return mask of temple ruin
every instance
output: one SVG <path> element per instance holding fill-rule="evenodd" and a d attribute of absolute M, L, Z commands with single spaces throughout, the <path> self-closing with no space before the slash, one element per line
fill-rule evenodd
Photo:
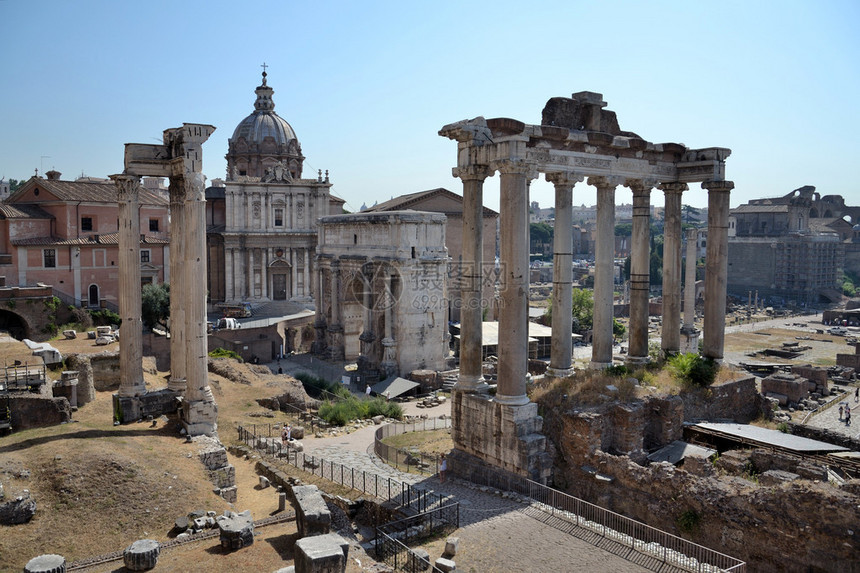
<path fill-rule="evenodd" d="M 614 210 L 616 186 L 624 185 L 633 191 L 633 215 L 629 343 L 626 362 L 639 365 L 648 361 L 648 325 L 650 192 L 657 187 L 665 194 L 662 350 L 668 354 L 681 351 L 681 198 L 689 183 L 698 182 L 707 190 L 709 209 L 704 322 L 704 356 L 717 360 L 723 359 L 726 288 L 729 198 L 733 183 L 725 179 L 725 161 L 732 151 L 718 147 L 691 149 L 676 143 L 653 143 L 620 128 L 615 113 L 606 109 L 602 94 L 581 91 L 570 98 L 551 98 L 544 107 L 541 126 L 506 118 L 464 120 L 444 126 L 438 134 L 458 142 L 457 164 L 452 173 L 463 181 L 464 209 L 463 260 L 471 262 L 471 271 L 464 272 L 460 373 L 453 400 L 454 444 L 452 471 L 465 474 L 487 464 L 544 482 L 552 469 L 541 430 L 542 420 L 526 393 L 527 368 L 528 244 L 529 182 L 541 173 L 555 186 L 556 228 L 571 228 L 572 188 L 583 180 L 597 189 L 597 234 L 592 368 L 606 368 L 612 364 Z M 507 335 L 500 340 L 497 395 L 487 396 L 481 361 L 481 294 L 483 181 L 499 171 L 501 216 L 500 237 L 501 291 L 499 329 Z M 554 241 L 553 330 L 549 375 L 561 377 L 572 374 L 571 305 L 572 234 L 556 232 Z"/>
<path fill-rule="evenodd" d="M 176 395 L 180 395 L 181 422 L 188 435 L 214 434 L 217 429 L 217 406 L 208 383 L 208 349 L 206 315 L 206 290 L 199 287 L 206 284 L 205 178 L 202 172 L 202 145 L 216 129 L 210 125 L 185 123 L 182 127 L 164 130 L 163 145 L 126 144 L 123 174 L 111 176 L 117 186 L 120 209 L 119 233 L 120 313 L 123 323 L 120 345 L 121 384 L 114 400 L 115 416 L 125 422 L 164 412 Z M 171 376 L 167 390 L 147 392 L 143 379 L 142 362 L 140 270 L 138 198 L 142 176 L 169 177 L 171 230 L 170 247 Z"/>

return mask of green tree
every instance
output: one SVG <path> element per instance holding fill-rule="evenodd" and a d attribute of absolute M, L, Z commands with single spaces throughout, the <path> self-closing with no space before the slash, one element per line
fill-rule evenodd
<path fill-rule="evenodd" d="M 584 289 L 574 288 L 572 291 L 572 306 L 573 330 L 578 331 L 585 331 L 591 329 L 593 324 L 593 312 L 594 306 L 593 291 L 589 289 Z M 545 325 L 551 325 L 552 321 L 552 297 L 549 298 L 550 304 L 543 317 L 543 321 Z"/>
<path fill-rule="evenodd" d="M 694 220 L 698 221 L 701 210 L 697 208 L 693 207 L 689 205 L 682 205 L 682 220 L 687 223 L 691 223 Z"/>
<path fill-rule="evenodd" d="M 616 224 L 614 230 L 614 235 L 617 236 L 628 237 L 632 236 L 632 223 L 624 223 L 620 224 Z"/>
<path fill-rule="evenodd" d="M 27 180 L 18 180 L 10 178 L 9 181 L 9 185 L 10 193 L 14 193 L 16 191 L 25 184 Z"/>
<path fill-rule="evenodd" d="M 167 320 L 170 314 L 170 300 L 169 285 L 164 283 L 158 284 L 151 283 L 144 286 L 142 290 L 142 321 L 145 326 L 150 329 L 159 326 L 167 329 Z"/>

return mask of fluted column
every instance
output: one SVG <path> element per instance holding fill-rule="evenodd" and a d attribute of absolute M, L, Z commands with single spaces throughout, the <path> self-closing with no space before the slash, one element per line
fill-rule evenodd
<path fill-rule="evenodd" d="M 661 348 L 664 355 L 678 354 L 680 347 L 681 280 L 681 227 L 682 193 L 689 188 L 686 183 L 670 182 L 661 185 L 665 199 L 664 218 L 663 283 L 662 287 L 663 307 L 661 342 Z"/>
<path fill-rule="evenodd" d="M 363 294 L 362 305 L 364 309 L 364 322 L 363 331 L 359 334 L 360 346 L 359 368 L 366 370 L 374 369 L 377 364 L 376 358 L 373 351 L 376 334 L 374 331 L 374 298 L 373 294 L 375 277 L 374 274 L 376 269 L 374 263 L 366 263 L 362 270 Z"/>
<path fill-rule="evenodd" d="M 551 357 L 547 375 L 561 378 L 573 375 L 572 360 L 572 260 L 573 256 L 572 223 L 572 190 L 575 183 L 582 181 L 584 177 L 573 173 L 560 172 L 546 174 L 546 179 L 555 185 L 555 213 L 552 322 Z"/>
<path fill-rule="evenodd" d="M 595 248 L 595 273 L 592 352 L 591 368 L 602 369 L 612 365 L 613 334 L 614 256 L 615 187 L 622 182 L 616 177 L 588 177 L 588 184 L 597 187 L 597 236 Z"/>
<path fill-rule="evenodd" d="M 463 204 L 462 258 L 459 271 L 460 301 L 460 362 L 458 379 L 454 389 L 469 392 L 487 392 L 488 386 L 483 378 L 482 365 L 482 299 L 483 241 L 483 181 L 492 173 L 487 166 L 475 165 L 466 168 L 455 169 L 453 173 L 463 181 Z"/>
<path fill-rule="evenodd" d="M 684 322 L 681 331 L 681 353 L 698 353 L 698 337 L 699 333 L 695 326 L 695 295 L 697 248 L 696 244 L 697 236 L 697 229 L 689 227 L 686 231 L 686 239 L 687 243 L 686 252 L 684 296 Z"/>
<path fill-rule="evenodd" d="M 705 303 L 703 342 L 703 356 L 717 360 L 722 360 L 724 351 L 726 299 L 727 291 L 728 223 L 730 192 L 734 185 L 732 181 L 708 181 L 701 184 L 703 188 L 708 190 L 708 233 L 706 253 Z"/>
<path fill-rule="evenodd" d="M 317 274 L 317 289 L 316 287 L 317 295 L 315 301 L 315 307 L 316 313 L 314 325 L 315 331 L 315 339 L 312 350 L 316 354 L 321 354 L 327 346 L 326 341 L 326 330 L 327 324 L 326 317 L 325 286 L 324 267 L 320 259 L 315 266 L 315 271 Z"/>
<path fill-rule="evenodd" d="M 142 342 L 140 248 L 139 177 L 127 175 L 111 175 L 117 189 L 119 224 L 118 244 L 119 256 L 119 308 L 122 321 L 120 340 L 120 384 L 117 396 L 124 397 L 139 396 L 146 393 L 142 364 Z"/>
<path fill-rule="evenodd" d="M 645 364 L 648 360 L 649 291 L 650 283 L 650 193 L 653 183 L 635 178 L 624 183 L 633 191 L 633 214 L 631 244 L 631 268 L 629 318 L 629 335 L 627 363 L 632 364 Z"/>
<path fill-rule="evenodd" d="M 500 178 L 501 243 L 500 247 L 501 283 L 498 351 L 499 355 L 496 402 L 507 405 L 517 406 L 530 403 L 526 392 L 526 383 L 528 360 L 528 333 L 527 314 L 528 310 L 529 252 L 528 232 L 529 224 L 527 180 L 529 175 L 528 164 L 520 161 L 503 161 L 498 163 Z"/>
<path fill-rule="evenodd" d="M 171 244 L 169 265 L 171 278 L 170 287 L 170 377 L 168 384 L 169 389 L 182 394 L 186 390 L 185 319 L 185 310 L 182 298 L 184 273 L 185 243 L 184 235 L 185 221 L 185 191 L 182 178 L 178 177 L 171 177 L 169 185 L 170 205 L 170 230 Z"/>
<path fill-rule="evenodd" d="M 331 322 L 328 326 L 329 340 L 329 357 L 333 360 L 343 360 L 345 355 L 345 350 L 343 340 L 343 326 L 341 321 L 340 302 L 340 265 L 339 261 L 333 261 L 330 266 L 331 314 Z"/>

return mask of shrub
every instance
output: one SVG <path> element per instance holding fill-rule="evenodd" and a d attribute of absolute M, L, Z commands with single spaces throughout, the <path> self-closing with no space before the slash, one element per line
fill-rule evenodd
<path fill-rule="evenodd" d="M 701 517 L 695 510 L 689 509 L 680 514 L 676 521 L 676 525 L 681 532 L 690 534 L 694 532 L 698 527 L 701 521 Z"/>
<path fill-rule="evenodd" d="M 714 380 L 719 369 L 719 365 L 712 359 L 708 358 L 704 358 L 697 354 L 691 353 L 681 354 L 670 357 L 667 362 L 669 370 L 672 376 L 686 385 L 701 387 L 705 387 L 711 384 Z"/>
<path fill-rule="evenodd" d="M 382 415 L 389 418 L 402 419 L 403 415 L 403 408 L 398 404 L 389 402 L 380 397 L 369 399 L 360 399 L 352 395 L 347 399 L 337 402 L 325 401 L 319 408 L 318 415 L 329 423 L 341 426 L 345 425 L 352 421 L 360 419 L 367 419 L 377 415 Z"/>
<path fill-rule="evenodd" d="M 353 396 L 349 390 L 341 384 L 336 382 L 332 382 L 306 372 L 300 372 L 295 375 L 295 378 L 302 382 L 307 393 L 314 398 L 320 398 L 326 392 L 330 393 L 342 398 L 349 398 Z"/>
<path fill-rule="evenodd" d="M 243 360 L 239 354 L 234 351 L 219 347 L 209 351 L 208 355 L 213 358 L 233 358 L 243 363 Z"/>
<path fill-rule="evenodd" d="M 103 309 L 96 311 L 90 311 L 92 321 L 95 326 L 100 326 L 121 325 L 121 319 L 118 314 L 108 309 Z"/>

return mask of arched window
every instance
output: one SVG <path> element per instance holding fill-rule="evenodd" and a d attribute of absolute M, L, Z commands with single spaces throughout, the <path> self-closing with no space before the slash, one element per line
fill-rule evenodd
<path fill-rule="evenodd" d="M 99 288 L 97 284 L 93 284 L 89 286 L 88 299 L 88 306 L 94 307 L 98 307 L 100 303 Z"/>

